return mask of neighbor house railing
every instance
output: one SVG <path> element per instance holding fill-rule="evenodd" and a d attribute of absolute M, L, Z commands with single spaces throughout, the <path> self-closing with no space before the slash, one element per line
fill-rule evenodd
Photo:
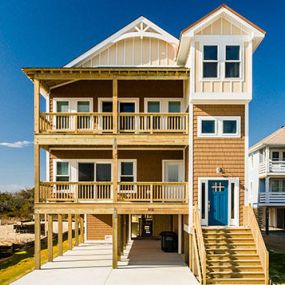
<path fill-rule="evenodd" d="M 268 163 L 264 162 L 260 163 L 259 166 L 259 174 L 276 173 L 284 173 L 285 175 L 285 161 L 271 161 L 271 159 Z"/>
<path fill-rule="evenodd" d="M 113 182 L 40 182 L 40 202 L 96 202 L 113 201 Z M 176 202 L 187 203 L 187 182 L 118 182 L 117 199 L 118 202 L 148 202 L 152 203 L 163 202 Z"/>
<path fill-rule="evenodd" d="M 251 206 L 244 206 L 243 211 L 243 223 L 245 227 L 249 227 L 253 236 L 256 247 L 257 253 L 259 256 L 262 266 L 265 278 L 265 284 L 268 284 L 269 280 L 269 255 L 266 247 L 255 215 L 253 210 Z"/>
<path fill-rule="evenodd" d="M 207 275 L 206 268 L 206 252 L 203 235 L 201 224 L 201 219 L 198 207 L 196 204 L 193 208 L 193 223 L 192 244 L 192 263 L 191 261 L 192 272 L 197 276 L 199 281 L 201 285 L 206 285 L 206 273 Z"/>
<path fill-rule="evenodd" d="M 259 195 L 259 203 L 262 204 L 274 204 L 285 205 L 285 192 L 261 192 Z"/>
<path fill-rule="evenodd" d="M 108 133 L 113 132 L 113 113 L 40 113 L 40 133 Z M 117 132 L 122 133 L 166 133 L 188 133 L 188 113 L 120 113 L 118 116 L 118 128 Z"/>

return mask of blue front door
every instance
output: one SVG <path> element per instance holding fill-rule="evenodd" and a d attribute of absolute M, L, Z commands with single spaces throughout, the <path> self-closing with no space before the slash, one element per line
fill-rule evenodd
<path fill-rule="evenodd" d="M 228 181 L 224 180 L 209 180 L 208 185 L 208 197 L 210 205 L 209 204 L 208 219 L 208 225 L 228 225 Z"/>

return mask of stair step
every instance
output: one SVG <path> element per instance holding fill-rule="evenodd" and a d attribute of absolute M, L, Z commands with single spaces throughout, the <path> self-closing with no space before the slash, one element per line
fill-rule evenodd
<path fill-rule="evenodd" d="M 257 266 L 261 266 L 260 260 L 259 259 L 255 260 L 253 259 L 251 260 L 245 259 L 231 260 L 226 259 L 222 260 L 207 260 L 207 264 L 209 267 L 214 266 L 237 266 L 246 267 Z"/>
<path fill-rule="evenodd" d="M 246 272 L 211 272 L 207 273 L 209 277 L 214 278 L 264 278 L 264 273 L 262 272 L 250 272 L 244 271 Z"/>
<path fill-rule="evenodd" d="M 240 254 L 256 254 L 257 252 L 255 248 L 251 249 L 243 248 L 223 248 L 225 249 L 217 248 L 213 248 L 215 249 L 209 248 L 211 249 L 207 248 L 206 249 L 207 256 L 210 255 L 217 253 L 217 254 L 224 253 L 228 253 L 233 255 Z"/>
<path fill-rule="evenodd" d="M 228 234 L 220 233 L 204 233 L 203 235 L 204 239 L 212 238 L 214 239 L 218 239 L 218 238 L 226 240 L 228 239 L 237 238 L 252 238 L 252 234 L 250 233 L 226 233 Z"/>
<path fill-rule="evenodd" d="M 205 237 L 204 239 L 204 243 L 207 245 L 208 244 L 235 244 L 235 243 L 243 245 L 246 244 L 255 244 L 254 240 L 251 236 L 251 238 L 223 238 L 209 238 Z"/>
<path fill-rule="evenodd" d="M 229 244 L 225 243 L 223 244 L 209 243 L 205 243 L 206 250 L 207 249 L 238 249 L 242 250 L 247 249 L 253 250 L 251 249 L 256 249 L 256 245 L 254 243 L 252 244 L 243 244 L 235 243 Z"/>
<path fill-rule="evenodd" d="M 237 264 L 235 265 L 229 264 L 231 265 L 226 264 L 228 265 L 215 265 L 209 266 L 208 264 L 207 268 L 209 273 L 212 272 L 226 272 L 224 273 L 233 272 L 247 272 L 245 271 L 252 272 L 262 272 L 263 274 L 263 269 L 261 265 L 241 265 Z"/>
<path fill-rule="evenodd" d="M 230 261 L 249 260 L 254 260 L 259 261 L 259 256 L 256 254 L 242 254 L 222 253 L 218 254 L 216 253 L 214 254 L 208 254 L 207 257 L 207 261 L 221 261 L 225 260 Z"/>
<path fill-rule="evenodd" d="M 207 284 L 237 284 L 241 285 L 248 284 L 265 284 L 265 279 L 263 278 L 210 278 L 212 279 L 207 279 Z"/>

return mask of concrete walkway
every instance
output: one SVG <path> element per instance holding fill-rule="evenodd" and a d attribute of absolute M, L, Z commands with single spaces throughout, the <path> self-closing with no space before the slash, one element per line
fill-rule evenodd
<path fill-rule="evenodd" d="M 70 251 L 66 252 L 63 256 L 55 258 L 53 262 L 50 262 L 44 265 L 41 270 L 36 270 L 28 274 L 14 283 L 16 285 L 54 285 L 58 284 L 75 285 L 82 284 L 91 285 L 125 285 L 129 284 L 144 285 L 154 284 L 157 285 L 169 285 L 178 284 L 180 285 L 199 284 L 194 277 L 187 266 L 183 262 L 182 257 L 175 253 L 165 253 L 160 250 L 160 241 L 146 240 L 138 240 L 129 245 L 119 265 L 119 269 L 114 270 L 111 268 L 112 262 L 112 244 L 105 242 L 93 242 L 83 244 Z"/>

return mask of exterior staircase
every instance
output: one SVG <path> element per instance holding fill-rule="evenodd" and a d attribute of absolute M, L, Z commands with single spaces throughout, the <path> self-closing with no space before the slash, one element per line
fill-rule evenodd
<path fill-rule="evenodd" d="M 253 235 L 250 229 L 245 227 L 232 228 L 226 227 L 209 227 L 202 229 L 206 253 L 206 284 L 266 284 L 265 280 L 266 278 L 264 272 L 257 250 Z"/>

